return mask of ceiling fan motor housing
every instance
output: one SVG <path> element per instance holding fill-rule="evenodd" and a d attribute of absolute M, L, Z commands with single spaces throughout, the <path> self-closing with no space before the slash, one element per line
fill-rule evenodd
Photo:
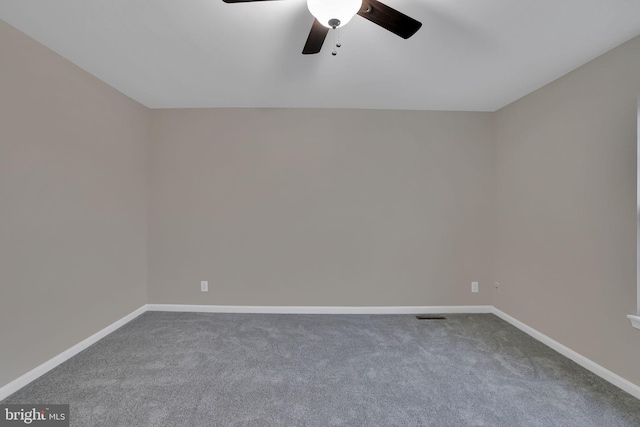
<path fill-rule="evenodd" d="M 324 26 L 328 28 L 335 28 L 346 25 L 350 21 L 353 16 L 355 16 L 362 6 L 362 0 L 307 0 L 307 6 L 312 15 Z"/>

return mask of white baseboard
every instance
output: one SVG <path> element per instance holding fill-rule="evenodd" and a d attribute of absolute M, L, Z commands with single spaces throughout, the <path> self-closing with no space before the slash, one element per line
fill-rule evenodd
<path fill-rule="evenodd" d="M 640 316 L 631 315 L 627 315 L 627 318 L 629 318 L 634 328 L 640 329 Z"/>
<path fill-rule="evenodd" d="M 133 312 L 127 315 L 75 345 L 52 358 L 11 382 L 0 388 L 0 400 L 4 399 L 36 379 L 90 346 L 140 315 L 147 311 L 146 304 Z"/>
<path fill-rule="evenodd" d="M 640 387 L 616 374 L 578 353 L 509 315 L 494 307 L 492 313 L 561 354 L 614 385 L 635 397 L 640 399 Z"/>
<path fill-rule="evenodd" d="M 394 306 L 372 307 L 320 306 L 243 306 L 209 305 L 153 304 L 147 304 L 42 364 L 13 381 L 0 388 L 0 400 L 4 399 L 36 379 L 132 320 L 147 311 L 186 312 L 221 313 L 252 313 L 275 314 L 443 314 L 466 313 L 491 313 L 511 324 L 561 354 L 640 400 L 640 387 L 612 372 L 498 309 L 493 306 Z"/>
<path fill-rule="evenodd" d="M 410 314 L 483 313 L 492 313 L 493 306 L 392 306 L 370 307 L 328 306 L 242 306 L 220 305 L 192 305 L 170 304 L 147 304 L 147 311 L 184 312 L 225 313 L 283 314 Z"/>

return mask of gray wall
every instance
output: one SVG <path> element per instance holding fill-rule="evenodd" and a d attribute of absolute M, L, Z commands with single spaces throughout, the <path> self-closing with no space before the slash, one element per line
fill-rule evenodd
<path fill-rule="evenodd" d="M 146 156 L 150 112 L 0 20 L 0 386 L 7 383 L 143 305 L 146 301 Z"/>
<path fill-rule="evenodd" d="M 384 306 L 395 305 L 448 305 L 491 304 L 492 254 L 492 160 L 493 122 L 491 113 L 469 113 L 356 110 L 286 110 L 212 109 L 204 110 L 154 110 L 150 169 L 149 270 L 149 302 L 194 304 Z M 199 280 L 209 280 L 210 293 L 200 293 Z M 474 280 L 480 282 L 481 293 L 472 294 L 469 287 Z"/>
<path fill-rule="evenodd" d="M 636 312 L 636 161 L 637 97 L 640 92 L 640 38 L 636 38 L 573 72 L 497 112 L 496 187 L 496 258 L 495 277 L 501 284 L 501 291 L 493 300 L 498 308 L 636 384 L 640 384 L 640 331 L 632 328 L 625 316 Z"/>

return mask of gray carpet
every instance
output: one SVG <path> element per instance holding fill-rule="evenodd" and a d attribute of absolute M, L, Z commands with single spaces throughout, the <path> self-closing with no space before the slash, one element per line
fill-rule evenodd
<path fill-rule="evenodd" d="M 640 402 L 493 315 L 446 315 L 448 320 L 418 320 L 412 315 L 274 315 L 167 313 L 146 313 L 6 399 L 3 403 L 70 403 L 72 426 L 338 426 L 640 426 Z"/>

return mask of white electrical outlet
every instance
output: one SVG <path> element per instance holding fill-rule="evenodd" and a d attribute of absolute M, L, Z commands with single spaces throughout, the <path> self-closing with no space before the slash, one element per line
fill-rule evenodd
<path fill-rule="evenodd" d="M 201 292 L 208 292 L 208 281 L 201 281 Z"/>
<path fill-rule="evenodd" d="M 495 292 L 499 293 L 500 291 L 500 284 L 499 282 L 495 282 Z"/>
<path fill-rule="evenodd" d="M 477 293 L 478 291 L 478 282 L 472 282 L 471 286 L 471 290 L 473 293 Z"/>

